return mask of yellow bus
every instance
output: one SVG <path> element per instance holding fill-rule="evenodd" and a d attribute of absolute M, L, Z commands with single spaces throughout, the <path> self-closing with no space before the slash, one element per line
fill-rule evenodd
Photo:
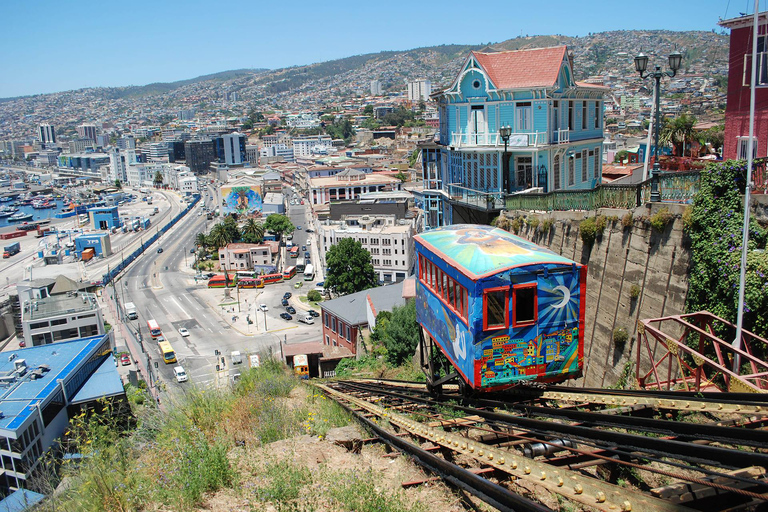
<path fill-rule="evenodd" d="M 158 346 L 162 354 L 164 362 L 167 364 L 176 363 L 177 359 L 174 351 L 172 347 L 168 341 L 158 342 Z"/>

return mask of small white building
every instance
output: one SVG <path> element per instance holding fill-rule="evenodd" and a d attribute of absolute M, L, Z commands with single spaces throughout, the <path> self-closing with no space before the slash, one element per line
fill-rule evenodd
<path fill-rule="evenodd" d="M 22 307 L 22 326 L 24 339 L 29 346 L 36 346 L 105 334 L 104 324 L 100 308 L 95 294 L 83 292 L 75 292 L 64 295 L 56 295 L 44 298 L 24 300 Z"/>

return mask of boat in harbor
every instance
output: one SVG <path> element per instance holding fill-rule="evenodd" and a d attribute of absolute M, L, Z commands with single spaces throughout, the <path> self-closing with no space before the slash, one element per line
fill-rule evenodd
<path fill-rule="evenodd" d="M 21 212 L 19 212 L 12 215 L 8 218 L 8 220 L 13 221 L 24 221 L 29 220 L 33 218 L 33 214 L 29 213 Z"/>

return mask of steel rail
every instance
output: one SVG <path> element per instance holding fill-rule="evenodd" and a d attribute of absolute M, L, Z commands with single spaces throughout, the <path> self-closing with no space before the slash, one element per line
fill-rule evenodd
<path fill-rule="evenodd" d="M 385 408 L 319 383 L 313 384 L 332 398 L 345 400 L 370 413 L 385 419 L 411 434 L 470 457 L 485 465 L 494 467 L 516 478 L 545 488 L 572 500 L 606 512 L 641 510 L 669 511 L 676 510 L 691 510 L 685 507 L 635 491 L 597 480 L 593 478 L 521 456 L 513 452 L 488 446 L 469 440 L 465 437 L 427 426 Z"/>
<path fill-rule="evenodd" d="M 661 458 L 652 457 L 645 454 L 636 453 L 616 448 L 607 448 L 598 444 L 581 442 L 581 444 L 606 451 L 612 453 L 612 456 L 599 455 L 574 448 L 563 448 L 570 452 L 588 456 L 648 471 L 680 480 L 737 494 L 759 500 L 764 500 L 768 499 L 767 495 L 713 482 L 704 478 L 697 478 L 682 474 L 675 473 L 628 462 L 627 460 L 640 457 L 648 462 L 655 462 L 684 470 L 691 469 L 690 466 Z M 695 470 L 710 477 L 722 477 L 756 487 L 768 487 L 768 483 L 757 479 L 750 479 L 726 474 L 700 467 Z M 551 444 L 547 441 L 534 437 L 529 437 L 516 433 L 509 436 L 538 443 Z M 383 390 L 374 386 L 364 392 L 368 395 L 375 395 Z M 476 425 L 472 428 L 499 434 L 496 430 L 488 429 Z M 432 415 L 414 412 L 410 413 L 433 419 Z M 529 429 L 529 431 L 533 436 L 542 434 Z M 489 421 L 488 426 L 497 425 L 496 421 Z M 339 384 L 346 385 L 352 384 L 348 381 L 343 381 Z M 416 391 L 423 395 L 419 389 L 411 388 L 411 391 Z M 395 396 L 394 398 L 401 402 L 405 399 Z M 404 406 L 397 405 L 392 409 L 400 409 Z M 498 422 L 503 426 L 508 426 L 507 422 Z M 466 424 L 457 424 L 457 426 L 466 426 Z M 754 468 L 759 469 L 764 471 L 764 468 Z M 385 386 L 391 386 L 387 382 Z M 369 380 L 364 380 L 369 384 Z"/>
<path fill-rule="evenodd" d="M 475 402 L 481 405 L 491 407 L 506 407 L 530 414 L 554 418 L 562 418 L 591 425 L 612 426 L 620 426 L 628 429 L 643 430 L 655 433 L 709 440 L 729 444 L 750 446 L 760 448 L 768 447 L 768 431 L 757 429 L 740 429 L 718 425 L 678 422 L 633 416 L 609 415 L 596 412 L 582 411 L 572 409 L 552 408 L 522 404 L 516 404 L 478 398 Z"/>
<path fill-rule="evenodd" d="M 689 462 L 714 465 L 722 465 L 729 468 L 734 468 L 754 465 L 768 468 L 768 455 L 764 454 L 734 450 L 667 439 L 656 438 L 589 428 L 577 425 L 570 425 L 514 416 L 503 412 L 482 410 L 452 403 L 453 408 L 471 414 L 552 435 L 565 435 L 601 443 L 608 443 L 612 446 L 618 445 L 636 451 L 643 451 L 663 457 L 673 454 Z M 430 399 L 415 397 L 389 391 L 378 389 L 377 393 L 408 399 L 425 403 L 431 403 Z M 340 381 L 351 387 L 366 390 L 363 385 L 346 381 Z M 733 465 L 736 459 L 740 461 L 738 466 Z"/>
<path fill-rule="evenodd" d="M 530 500 L 461 467 L 438 457 L 399 437 L 390 433 L 374 422 L 357 413 L 354 409 L 342 401 L 336 401 L 356 419 L 384 442 L 393 448 L 409 456 L 426 469 L 440 476 L 455 486 L 481 499 L 501 511 L 518 512 L 552 512 L 552 509 Z"/>
<path fill-rule="evenodd" d="M 722 413 L 755 414 L 768 414 L 768 394 L 703 392 L 644 390 L 615 390 L 592 388 L 571 388 L 563 386 L 548 386 L 541 389 L 525 386 L 516 386 L 500 392 L 488 393 L 490 397 L 509 396 L 520 396 L 548 400 L 564 400 L 576 402 L 586 402 L 617 406 L 643 405 L 660 409 Z M 424 383 L 383 379 L 363 379 L 369 382 L 392 382 L 396 387 L 424 388 Z"/>

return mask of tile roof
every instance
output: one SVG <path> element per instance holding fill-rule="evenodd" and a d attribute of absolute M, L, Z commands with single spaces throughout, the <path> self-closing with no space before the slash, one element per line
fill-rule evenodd
<path fill-rule="evenodd" d="M 497 89 L 512 89 L 538 87 L 550 87 L 556 84 L 561 65 L 566 56 L 566 46 L 489 53 L 477 52 L 471 52 L 474 57 L 487 73 Z"/>

